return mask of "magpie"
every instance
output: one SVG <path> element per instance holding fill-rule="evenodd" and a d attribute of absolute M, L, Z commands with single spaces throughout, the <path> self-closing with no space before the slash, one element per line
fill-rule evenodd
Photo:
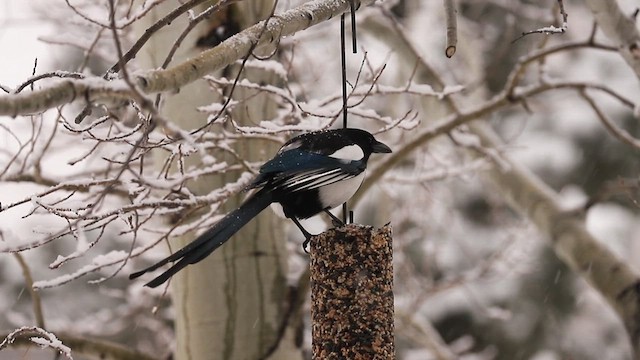
<path fill-rule="evenodd" d="M 368 160 L 372 153 L 390 153 L 391 149 L 386 145 L 376 140 L 373 135 L 364 130 L 352 128 L 343 128 L 305 133 L 289 140 L 279 149 L 274 158 L 262 165 L 258 174 L 245 190 L 258 189 L 235 210 L 225 216 L 211 228 L 187 245 L 154 265 L 130 275 L 130 280 L 159 268 L 170 262 L 175 262 L 170 268 L 149 282 L 145 286 L 156 287 L 166 282 L 169 278 L 188 265 L 198 263 L 223 244 L 253 218 L 272 203 L 280 203 L 285 216 L 291 219 L 306 237 L 305 246 L 312 235 L 303 228 L 298 219 L 307 219 L 321 212 L 329 214 L 334 223 L 342 224 L 341 220 L 328 211 L 343 203 L 353 196 L 362 183 Z"/>

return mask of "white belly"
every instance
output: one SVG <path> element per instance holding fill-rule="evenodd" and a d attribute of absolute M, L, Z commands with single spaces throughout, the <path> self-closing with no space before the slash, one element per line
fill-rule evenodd
<path fill-rule="evenodd" d="M 349 199 L 354 195 L 361 185 L 364 179 L 365 171 L 352 178 L 322 187 L 322 192 L 320 192 L 321 202 L 328 205 L 329 208 L 335 208 Z"/>

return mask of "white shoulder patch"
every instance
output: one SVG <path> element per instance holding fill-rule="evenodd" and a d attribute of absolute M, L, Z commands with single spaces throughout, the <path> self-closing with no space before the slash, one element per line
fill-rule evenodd
<path fill-rule="evenodd" d="M 280 148 L 281 149 L 277 152 L 279 153 L 282 153 L 286 151 L 298 148 L 302 145 L 302 141 L 298 140 L 296 141 L 294 141 Z"/>
<path fill-rule="evenodd" d="M 345 147 L 344 147 L 329 155 L 329 156 L 340 159 L 351 160 L 360 160 L 364 157 L 364 153 L 361 147 L 357 145 L 350 145 Z"/>

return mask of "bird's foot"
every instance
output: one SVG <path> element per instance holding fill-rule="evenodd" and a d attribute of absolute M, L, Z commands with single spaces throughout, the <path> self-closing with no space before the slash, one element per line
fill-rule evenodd
<path fill-rule="evenodd" d="M 333 214 L 327 209 L 324 209 L 323 211 L 330 216 L 333 227 L 340 227 L 344 225 L 346 224 L 340 219 Z"/>
<path fill-rule="evenodd" d="M 309 250 L 307 248 L 310 242 L 311 236 L 307 237 L 306 238 L 302 245 L 303 251 L 307 254 L 309 254 Z"/>

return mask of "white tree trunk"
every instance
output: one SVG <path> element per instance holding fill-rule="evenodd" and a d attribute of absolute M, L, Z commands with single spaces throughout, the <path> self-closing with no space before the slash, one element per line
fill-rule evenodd
<path fill-rule="evenodd" d="M 176 359 L 259 359 L 279 340 L 279 348 L 269 358 L 301 359 L 300 351 L 294 348 L 289 331 L 283 340 L 278 338 L 286 307 L 287 294 L 286 277 L 287 266 L 283 222 L 267 210 L 247 225 L 227 243 L 206 259 L 181 271 L 171 280 L 176 322 Z M 206 123 L 206 114 L 195 111 L 196 107 L 221 101 L 203 80 L 183 87 L 178 94 L 165 94 L 165 101 L 161 111 L 167 119 L 184 128 L 196 128 Z M 153 38 L 137 57 L 139 66 L 151 69 L 159 67 L 178 35 L 187 26 L 187 19 L 181 17 Z M 233 114 L 234 120 L 240 123 L 268 118 L 275 112 L 275 106 L 265 97 L 254 98 L 249 102 L 251 106 Z M 257 148 L 258 142 L 240 142 L 235 147 L 239 155 L 252 161 L 262 161 L 276 152 L 273 143 L 265 143 Z M 190 184 L 190 190 L 196 194 L 205 194 L 229 182 L 235 181 L 240 173 L 228 173 L 217 178 L 203 178 Z M 242 1 L 242 19 L 257 22 L 256 16 L 266 17 L 271 9 L 271 1 Z M 209 30 L 203 24 L 186 38 L 173 63 L 195 56 L 200 50 L 194 46 L 197 39 Z M 179 4 L 178 0 L 164 2 L 138 24 L 137 33 L 142 34 L 147 27 Z M 196 235 L 190 234 L 173 242 L 171 247 L 174 251 L 192 241 Z M 234 209 L 243 199 L 226 202 L 225 211 Z M 214 154 L 219 160 L 234 161 L 230 156 L 219 153 Z M 261 74 L 252 74 L 252 80 L 270 81 Z M 247 97 L 236 89 L 234 99 Z M 191 160 L 188 166 L 199 166 Z M 211 132 L 221 129 L 213 126 Z M 159 159 L 158 167 L 165 159 Z"/>

